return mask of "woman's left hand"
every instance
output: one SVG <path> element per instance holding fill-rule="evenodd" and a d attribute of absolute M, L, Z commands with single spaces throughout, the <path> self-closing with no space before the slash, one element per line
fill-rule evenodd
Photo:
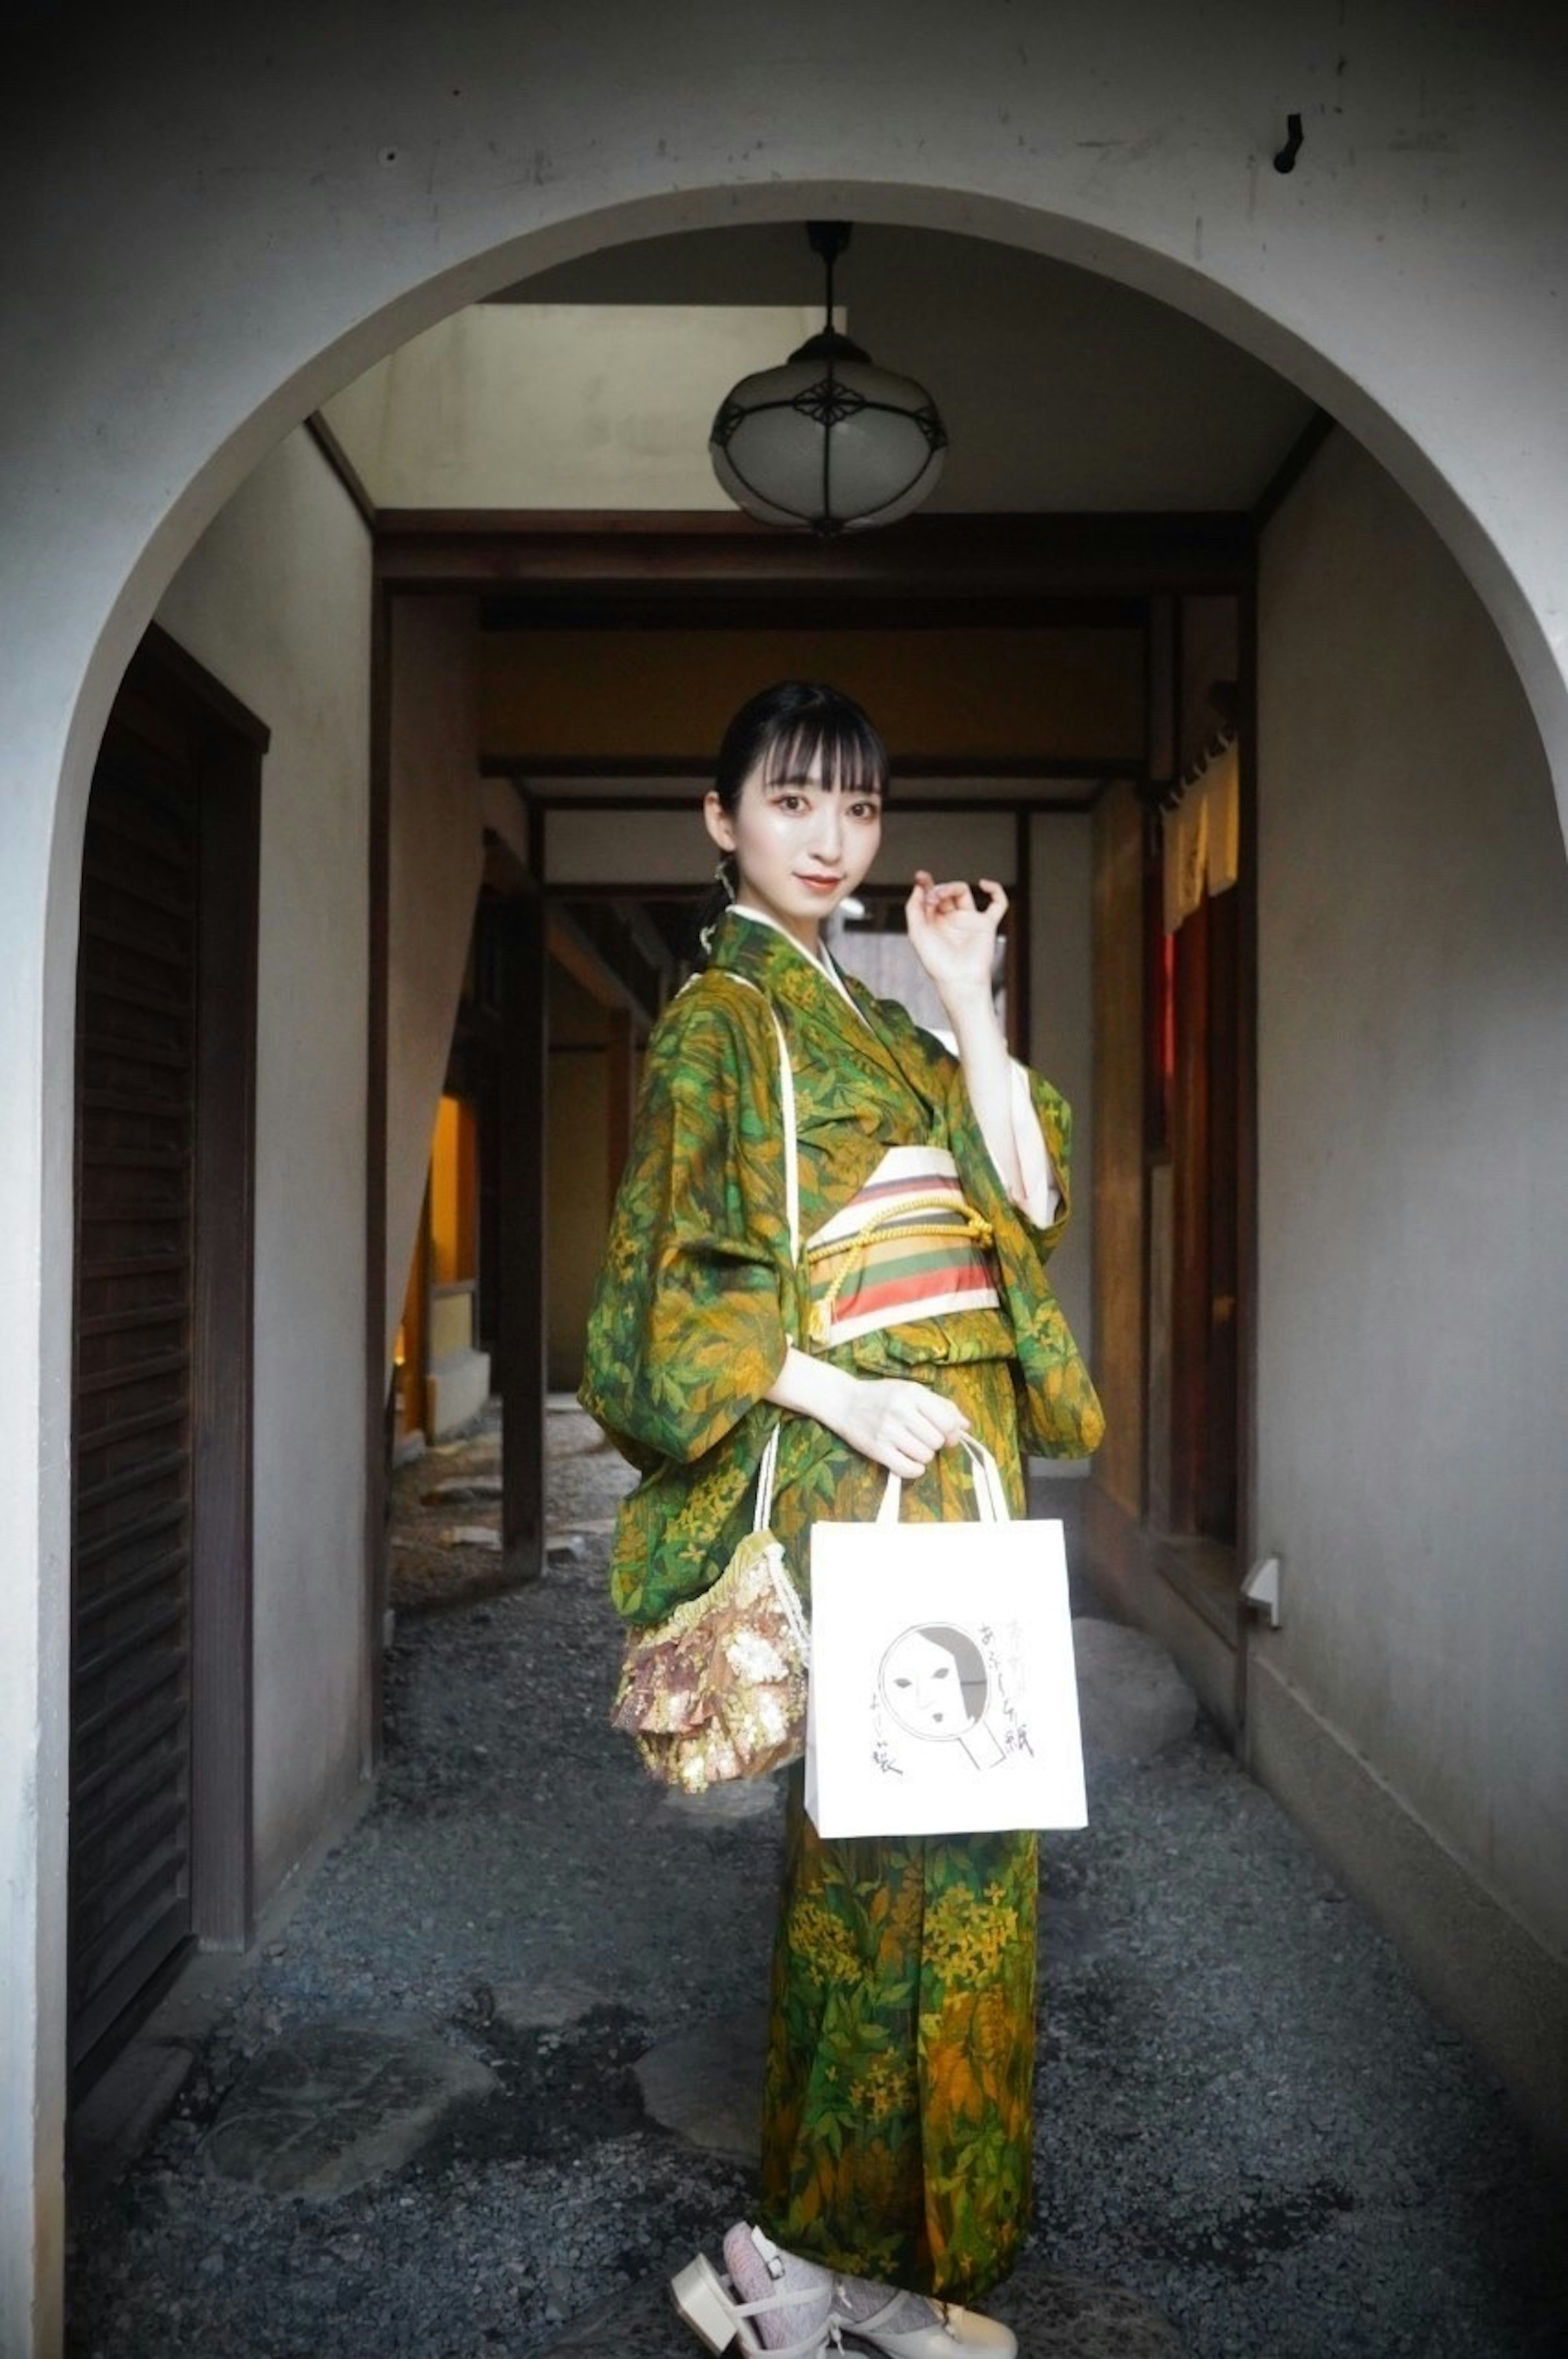
<path fill-rule="evenodd" d="M 989 897 L 984 908 L 977 907 L 968 885 L 962 882 L 936 884 L 928 871 L 918 871 L 906 907 L 907 933 L 920 963 L 946 1002 L 949 993 L 990 992 L 997 932 L 1010 905 L 1002 886 L 992 879 L 979 880 Z"/>

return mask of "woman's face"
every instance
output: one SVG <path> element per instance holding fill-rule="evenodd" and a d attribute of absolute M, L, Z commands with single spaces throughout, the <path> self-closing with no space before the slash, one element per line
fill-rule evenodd
<path fill-rule="evenodd" d="M 823 785 L 819 756 L 804 776 L 765 784 L 760 767 L 746 777 L 734 813 L 725 811 L 716 792 L 707 795 L 704 818 L 712 839 L 727 853 L 733 853 L 739 875 L 739 897 L 771 917 L 805 945 L 815 950 L 822 919 L 861 884 L 880 846 L 882 799 L 875 789 Z"/>

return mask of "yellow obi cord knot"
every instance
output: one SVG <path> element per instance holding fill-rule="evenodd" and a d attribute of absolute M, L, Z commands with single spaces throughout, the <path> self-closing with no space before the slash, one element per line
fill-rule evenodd
<path fill-rule="evenodd" d="M 878 1329 L 963 1310 L 998 1307 L 992 1227 L 963 1196 L 950 1156 L 937 1149 L 897 1149 L 892 1151 L 850 1204 L 816 1232 L 805 1249 L 812 1292 L 810 1339 L 819 1348 L 827 1348 Z"/>

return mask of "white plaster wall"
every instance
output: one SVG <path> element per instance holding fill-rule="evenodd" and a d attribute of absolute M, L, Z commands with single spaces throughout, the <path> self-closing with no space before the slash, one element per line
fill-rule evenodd
<path fill-rule="evenodd" d="M 1492 613 L 1528 691 L 1568 811 L 1568 646 L 1561 577 L 1568 519 L 1562 223 L 1568 208 L 1559 21 L 1526 1 L 1466 12 L 1393 0 L 1347 19 L 1311 0 L 1260 10 L 1220 0 L 1065 0 L 1044 19 L 997 0 L 956 12 L 945 0 L 795 0 L 784 50 L 749 11 L 699 0 L 672 15 L 622 0 L 459 0 L 423 13 L 358 0 L 288 0 L 222 14 L 151 0 L 92 22 L 37 11 L 6 52 L 16 126 L 0 147 L 0 304 L 12 326 L 0 387 L 0 937 L 8 948 L 0 980 L 0 1305 L 16 1444 L 0 1469 L 0 1955 L 9 1962 L 0 2138 L 0 2349 L 49 2353 L 60 2338 L 62 1875 L 65 1835 L 71 1023 L 81 836 L 92 766 L 116 683 L 145 625 L 200 533 L 271 448 L 320 399 L 457 306 L 608 241 L 725 221 L 838 213 L 992 234 L 1142 287 L 1236 339 L 1342 416 L 1434 519 Z M 1304 113 L 1309 147 L 1289 179 L 1269 168 L 1287 107 Z"/>
<path fill-rule="evenodd" d="M 364 1312 L 370 547 L 366 529 L 308 437 L 299 431 L 264 462 L 204 535 L 159 603 L 158 621 L 272 729 L 263 776 L 259 933 L 255 1233 L 254 1580 L 254 1790 L 257 1899 L 265 1901 L 361 1777 L 364 1633 Z"/>
<path fill-rule="evenodd" d="M 1568 1759 L 1563 1707 L 1568 1653 L 1568 1455 L 1563 1418 L 1568 1321 L 1568 891 L 1541 741 L 1496 632 L 1438 538 L 1384 473 L 1345 436 L 1334 437 L 1266 535 L 1260 579 L 1260 1247 L 1257 1541 L 1286 1560 L 1284 1628 L 1257 1638 L 1263 1660 L 1365 1759 L 1483 1885 L 1560 1956 L 1568 1947 Z"/>
<path fill-rule="evenodd" d="M 378 506 L 731 510 L 708 461 L 708 437 L 718 405 L 740 376 L 773 365 L 821 325 L 821 308 L 630 305 L 470 306 L 404 345 L 327 405 L 326 415 Z"/>
<path fill-rule="evenodd" d="M 390 630 L 391 696 L 389 786 L 387 1212 L 384 1367 L 390 1383 L 393 1343 L 402 1312 L 483 865 L 484 797 L 478 769 L 473 603 L 463 597 L 411 597 L 394 602 Z"/>

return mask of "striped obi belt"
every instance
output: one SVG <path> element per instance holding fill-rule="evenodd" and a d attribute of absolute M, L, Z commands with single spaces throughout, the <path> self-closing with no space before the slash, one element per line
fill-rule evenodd
<path fill-rule="evenodd" d="M 941 1148 L 904 1147 L 890 1149 L 855 1198 L 808 1239 L 806 1253 L 811 1292 L 811 1339 L 819 1348 L 831 1347 L 883 1328 L 954 1312 L 999 1307 L 990 1224 L 965 1201 L 953 1157 Z"/>

